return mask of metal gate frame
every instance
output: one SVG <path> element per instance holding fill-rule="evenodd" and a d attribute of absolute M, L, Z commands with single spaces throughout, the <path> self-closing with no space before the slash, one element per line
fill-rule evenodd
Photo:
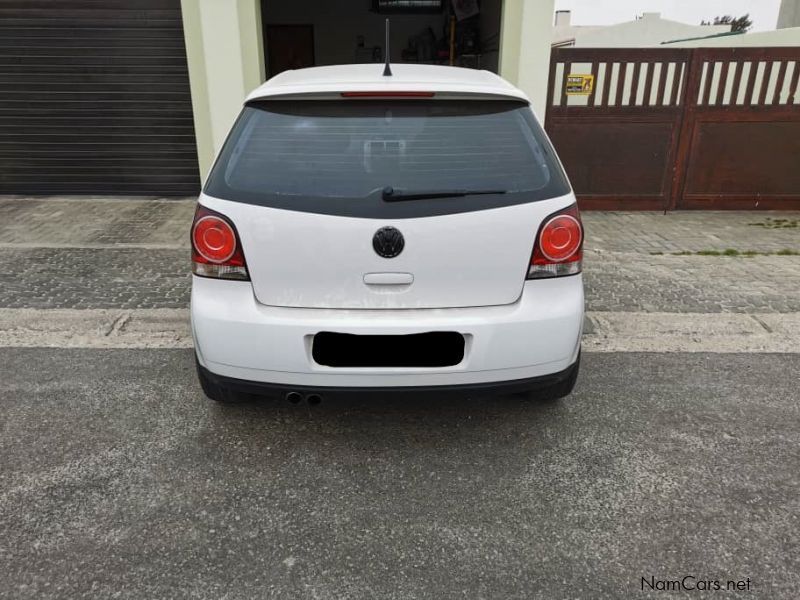
<path fill-rule="evenodd" d="M 710 128 L 714 127 L 736 147 L 753 152 L 753 163 L 764 177 L 785 178 L 791 170 L 800 172 L 800 105 L 795 103 L 800 75 L 800 48 L 788 47 L 753 48 L 733 47 L 729 48 L 704 48 L 692 50 L 686 105 L 675 168 L 675 189 L 670 208 L 701 209 L 800 209 L 800 174 L 784 189 L 762 181 L 763 188 L 746 191 L 693 191 L 693 171 L 712 165 L 700 164 L 700 157 L 709 150 L 707 139 Z M 775 129 L 766 147 L 749 148 L 755 141 L 735 131 L 748 123 L 750 131 L 757 131 L 756 125 L 781 124 L 781 130 Z M 794 152 L 794 167 L 775 168 L 776 153 L 787 146 Z M 722 188 L 735 186 L 738 182 L 724 179 L 724 174 L 717 174 L 715 183 Z M 725 167 L 725 157 L 716 156 L 717 164 Z M 783 160 L 793 158 L 784 154 Z M 792 128 L 798 135 L 792 136 Z"/>
<path fill-rule="evenodd" d="M 800 71 L 800 48 L 632 48 L 557 48 L 552 50 L 545 125 L 574 183 L 582 209 L 668 210 L 686 208 L 718 209 L 723 208 L 800 209 L 800 174 L 796 178 L 790 163 L 792 154 L 800 164 L 800 108 L 798 90 Z M 764 160 L 752 182 L 737 174 L 733 162 L 727 166 L 735 172 L 729 174 L 704 158 L 708 143 L 735 140 L 743 122 L 774 150 L 783 152 L 777 162 Z M 566 94 L 565 78 L 579 64 L 577 72 L 591 74 L 596 85 L 584 100 L 574 100 Z M 745 145 L 756 163 L 762 154 Z M 743 190 L 742 186 L 759 185 L 759 176 L 764 189 Z M 757 124 L 790 124 L 762 130 Z M 695 165 L 707 167 L 701 173 Z"/>

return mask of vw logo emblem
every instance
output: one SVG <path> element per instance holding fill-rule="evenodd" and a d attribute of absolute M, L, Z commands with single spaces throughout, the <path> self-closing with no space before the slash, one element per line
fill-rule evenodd
<path fill-rule="evenodd" d="M 404 247 L 404 238 L 401 232 L 397 229 L 390 226 L 379 229 L 374 235 L 373 240 L 373 248 L 378 255 L 385 258 L 393 258 L 399 255 L 402 251 Z"/>

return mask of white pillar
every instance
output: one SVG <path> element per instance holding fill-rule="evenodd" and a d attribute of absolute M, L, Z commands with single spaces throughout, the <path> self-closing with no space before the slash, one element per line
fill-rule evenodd
<path fill-rule="evenodd" d="M 800 26 L 800 0 L 782 0 L 779 13 L 777 25 L 777 29 L 791 28 Z"/>
<path fill-rule="evenodd" d="M 531 99 L 534 110 L 542 121 L 545 115 L 552 32 L 552 25 L 554 17 L 554 0 L 503 0 L 503 8 L 501 29 L 500 65 L 499 74 L 524 91 Z"/>
<path fill-rule="evenodd" d="M 201 178 L 205 178 L 231 126 L 241 109 L 243 101 L 247 94 L 264 81 L 264 67 L 259 0 L 181 0 L 196 138 Z"/>

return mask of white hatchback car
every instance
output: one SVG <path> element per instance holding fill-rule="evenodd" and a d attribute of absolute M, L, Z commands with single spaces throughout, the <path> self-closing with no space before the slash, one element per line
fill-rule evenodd
<path fill-rule="evenodd" d="M 490 72 L 447 67 L 397 64 L 392 75 L 383 77 L 381 64 L 320 67 L 281 73 L 250 94 L 204 186 L 191 230 L 193 279 L 191 313 L 199 377 L 204 391 L 212 400 L 233 401 L 247 394 L 278 394 L 292 401 L 319 402 L 324 395 L 359 391 L 456 392 L 464 395 L 537 391 L 553 399 L 570 394 L 578 374 L 584 302 L 581 270 L 583 231 L 576 202 L 565 174 L 524 93 Z"/>

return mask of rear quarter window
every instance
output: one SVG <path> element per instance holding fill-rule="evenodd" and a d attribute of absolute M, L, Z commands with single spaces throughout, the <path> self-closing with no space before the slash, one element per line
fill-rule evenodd
<path fill-rule="evenodd" d="M 567 194 L 570 189 L 551 147 L 526 104 L 510 101 L 449 100 L 381 101 L 348 100 L 287 101 L 257 101 L 246 105 L 232 130 L 206 183 L 205 193 L 222 199 L 291 210 L 370 218 L 400 218 L 471 211 L 535 201 Z M 460 189 L 473 190 L 504 190 L 504 194 L 496 194 L 384 202 L 381 192 L 387 187 L 410 192 Z"/>

